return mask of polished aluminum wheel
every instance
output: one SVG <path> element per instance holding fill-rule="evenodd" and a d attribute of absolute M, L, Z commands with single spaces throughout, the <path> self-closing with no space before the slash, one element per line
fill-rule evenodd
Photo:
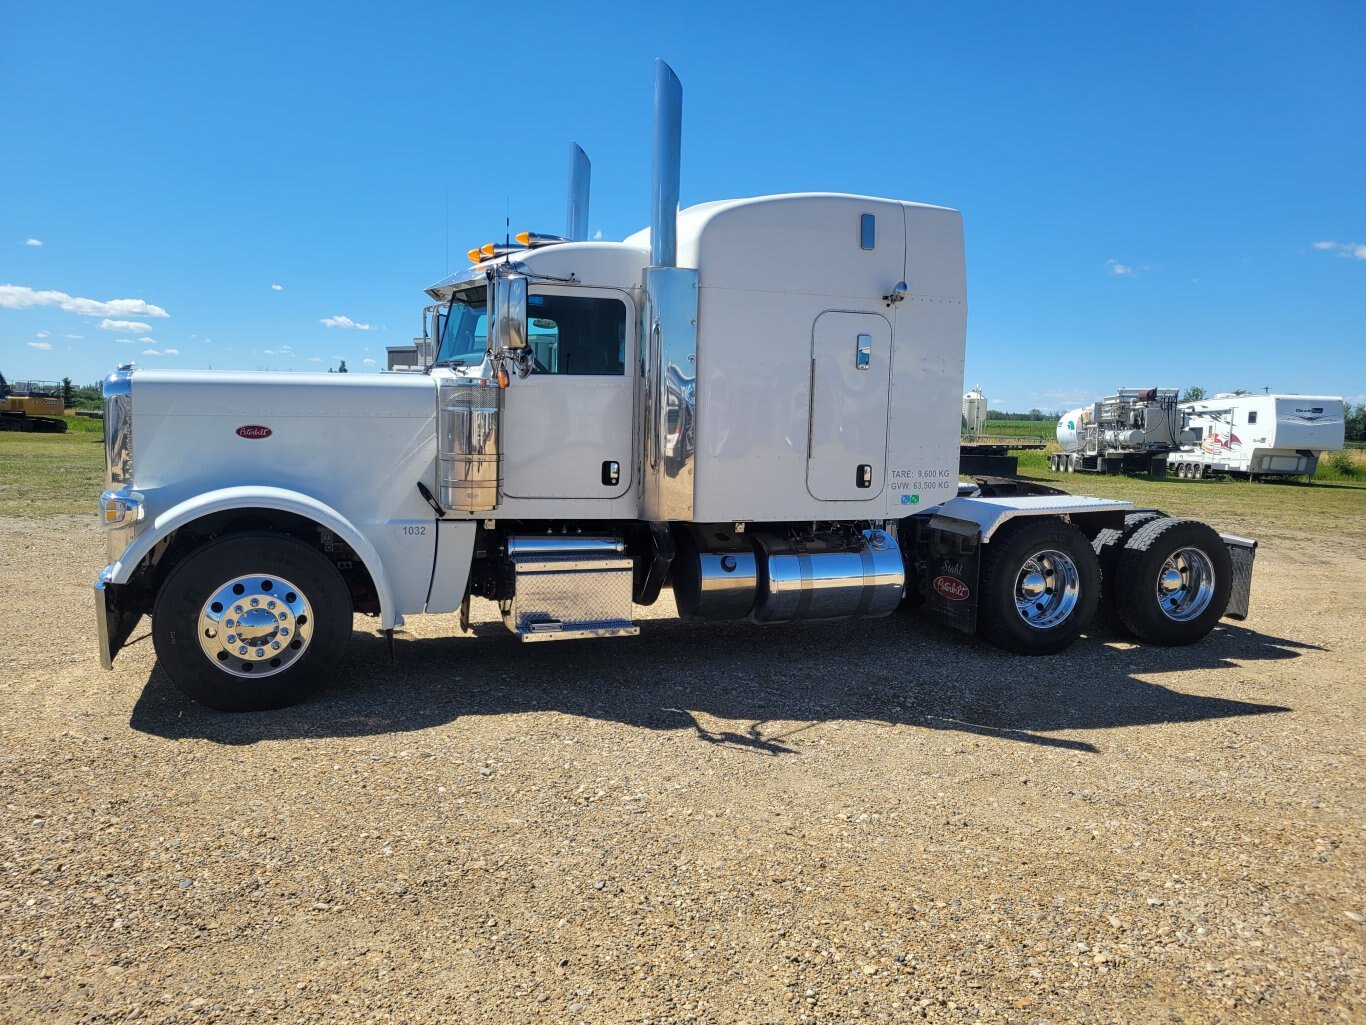
<path fill-rule="evenodd" d="M 1016 608 L 1021 618 L 1030 626 L 1041 630 L 1053 628 L 1067 619 L 1076 607 L 1080 591 L 1078 570 L 1072 559 L 1065 553 L 1051 549 L 1037 552 L 1026 560 L 1017 575 L 1014 590 Z"/>
<path fill-rule="evenodd" d="M 1156 589 L 1159 608 L 1168 619 L 1178 622 L 1186 622 L 1197 618 L 1209 607 L 1215 588 L 1215 574 L 1210 559 L 1202 550 L 1186 547 L 1173 552 L 1165 561 L 1158 575 Z"/>
<path fill-rule="evenodd" d="M 289 581 L 277 576 L 253 574 L 235 578 L 217 588 L 203 606 L 199 618 L 199 641 L 203 652 L 225 672 L 242 678 L 269 676 L 283 671 L 299 659 L 307 648 L 312 634 L 311 608 L 303 592 Z"/>

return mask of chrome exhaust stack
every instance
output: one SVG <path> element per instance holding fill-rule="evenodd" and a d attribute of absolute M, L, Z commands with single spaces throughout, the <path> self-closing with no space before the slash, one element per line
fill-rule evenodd
<path fill-rule="evenodd" d="M 677 222 L 680 192 L 680 168 L 682 89 L 678 77 L 663 60 L 656 59 L 651 204 L 651 261 L 643 275 L 644 298 L 641 329 L 645 383 L 645 417 L 642 510 L 646 519 L 655 522 L 692 520 L 694 508 L 697 423 L 696 409 L 698 270 L 677 267 Z"/>
<path fill-rule="evenodd" d="M 576 143 L 571 143 L 569 186 L 566 237 L 571 241 L 586 241 L 588 237 L 588 220 L 590 189 L 591 165 L 588 157 L 583 149 Z"/>
<path fill-rule="evenodd" d="M 678 77 L 662 58 L 655 61 L 654 119 L 651 206 L 651 267 L 675 267 L 677 258 L 677 217 L 680 195 L 682 88 Z"/>

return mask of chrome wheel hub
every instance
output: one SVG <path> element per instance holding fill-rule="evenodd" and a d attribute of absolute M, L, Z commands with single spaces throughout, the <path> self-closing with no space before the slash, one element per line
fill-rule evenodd
<path fill-rule="evenodd" d="M 1026 560 L 1018 573 L 1014 589 L 1016 608 L 1021 618 L 1032 627 L 1039 629 L 1053 628 L 1064 622 L 1072 613 L 1078 601 L 1080 593 L 1078 569 L 1072 559 L 1064 553 L 1056 550 L 1045 550 L 1036 553 Z"/>
<path fill-rule="evenodd" d="M 229 580 L 214 591 L 204 605 L 199 616 L 199 642 L 204 653 L 225 672 L 238 677 L 270 676 L 285 670 L 299 658 L 307 648 L 312 634 L 311 609 L 303 592 L 290 582 L 279 576 L 252 574 Z"/>
<path fill-rule="evenodd" d="M 1158 606 L 1167 618 L 1177 622 L 1185 622 L 1197 618 L 1209 607 L 1214 594 L 1215 576 L 1211 561 L 1203 551 L 1193 548 L 1184 548 L 1176 551 L 1166 559 L 1158 574 L 1156 592 Z"/>

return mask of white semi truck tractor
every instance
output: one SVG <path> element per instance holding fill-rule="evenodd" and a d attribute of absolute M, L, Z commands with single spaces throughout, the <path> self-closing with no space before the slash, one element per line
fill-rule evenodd
<path fill-rule="evenodd" d="M 1224 616 L 1245 616 L 1255 543 L 1119 501 L 982 488 L 961 495 L 957 471 L 966 310 L 961 217 L 955 210 L 895 200 L 821 193 L 717 201 L 677 210 L 682 88 L 664 63 L 657 64 L 651 227 L 620 242 L 586 241 L 587 194 L 571 186 L 569 239 L 529 236 L 473 254 L 475 265 L 433 285 L 435 360 L 425 373 L 358 375 L 118 371 L 104 383 L 108 484 L 101 501 L 111 560 L 94 585 L 101 657 L 106 668 L 146 614 L 160 666 L 193 699 L 222 710 L 256 710 L 293 704 L 334 671 L 358 613 L 373 616 L 388 637 L 412 615 L 460 613 L 465 630 L 472 601 L 494 602 L 512 635 L 536 643 L 637 635 L 633 611 L 670 591 L 680 617 L 777 625 L 887 616 L 923 603 L 931 617 L 1021 654 L 1053 654 L 1079 638 L 1104 596 L 1138 637 L 1163 645 L 1199 641 Z"/>

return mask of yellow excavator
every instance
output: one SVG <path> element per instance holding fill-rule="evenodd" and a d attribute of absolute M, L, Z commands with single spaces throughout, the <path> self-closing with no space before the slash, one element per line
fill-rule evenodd
<path fill-rule="evenodd" d="M 66 411 L 62 395 L 62 386 L 55 382 L 16 382 L 12 385 L 0 373 L 0 431 L 15 431 L 41 433 L 63 433 L 67 431 L 67 422 L 61 418 Z"/>

